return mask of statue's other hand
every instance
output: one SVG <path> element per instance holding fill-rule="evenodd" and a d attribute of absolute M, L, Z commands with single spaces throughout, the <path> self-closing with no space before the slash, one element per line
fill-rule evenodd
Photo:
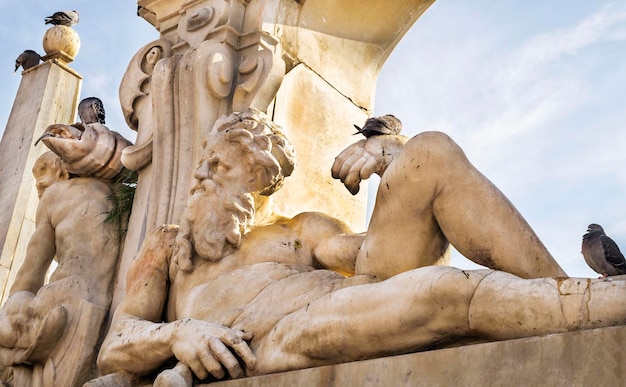
<path fill-rule="evenodd" d="M 172 351 L 178 360 L 189 367 L 200 380 L 205 379 L 210 374 L 221 380 L 227 372 L 233 379 L 245 376 L 244 369 L 237 358 L 241 359 L 247 370 L 254 370 L 256 363 L 256 357 L 245 340 L 250 340 L 253 334 L 229 328 L 221 325 L 193 319 L 184 319 L 177 322 L 178 326 L 171 345 Z"/>
<path fill-rule="evenodd" d="M 359 185 L 362 180 L 366 180 L 374 173 L 382 176 L 384 172 L 400 151 L 408 139 L 404 136 L 398 135 L 378 135 L 361 140 L 349 146 L 345 149 L 336 157 L 331 170 L 333 178 L 340 180 L 354 196 L 359 192 Z"/>

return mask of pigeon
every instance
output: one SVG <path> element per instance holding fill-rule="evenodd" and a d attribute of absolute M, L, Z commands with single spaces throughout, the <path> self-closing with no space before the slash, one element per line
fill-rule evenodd
<path fill-rule="evenodd" d="M 587 264 L 596 272 L 604 278 L 615 275 L 626 274 L 626 261 L 617 244 L 609 237 L 605 233 L 602 227 L 597 224 L 590 224 L 587 229 L 587 233 L 583 235 L 582 248 L 582 254 Z"/>
<path fill-rule="evenodd" d="M 95 97 L 89 97 L 82 100 L 79 104 L 78 109 L 78 114 L 82 124 L 87 124 L 96 123 L 105 124 L 105 112 L 104 108 L 103 103 L 99 98 Z"/>
<path fill-rule="evenodd" d="M 362 128 L 354 124 L 354 126 L 358 131 L 352 135 L 363 134 L 367 138 L 377 135 L 387 135 L 389 134 L 396 135 L 400 134 L 402 127 L 401 121 L 393 115 L 389 114 L 378 117 L 374 117 L 367 119 L 363 127 Z"/>
<path fill-rule="evenodd" d="M 45 18 L 45 24 L 72 26 L 79 22 L 79 13 L 74 10 L 70 11 L 62 11 L 56 12 L 52 15 Z"/>
<path fill-rule="evenodd" d="M 16 59 L 15 64 L 15 68 L 14 73 L 21 65 L 24 71 L 35 66 L 39 64 L 41 60 L 41 56 L 33 50 L 26 50 L 20 54 Z"/>

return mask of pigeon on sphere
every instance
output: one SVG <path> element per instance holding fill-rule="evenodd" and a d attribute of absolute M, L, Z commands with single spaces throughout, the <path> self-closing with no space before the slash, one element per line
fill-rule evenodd
<path fill-rule="evenodd" d="M 390 114 L 378 117 L 374 117 L 367 119 L 363 127 L 362 128 L 356 125 L 353 126 L 358 130 L 354 135 L 359 134 L 363 134 L 367 138 L 377 135 L 385 135 L 389 134 L 396 135 L 400 134 L 402 127 L 401 121 L 393 115 Z"/>
<path fill-rule="evenodd" d="M 617 244 L 609 237 L 605 233 L 602 227 L 597 224 L 590 224 L 587 229 L 587 233 L 583 235 L 582 248 L 582 253 L 586 262 L 592 269 L 603 277 L 626 274 L 626 261 Z"/>
<path fill-rule="evenodd" d="M 19 67 L 21 67 L 26 70 L 39 64 L 41 60 L 41 56 L 33 50 L 26 50 L 20 54 L 16 59 L 15 64 L 15 68 L 14 72 L 16 72 Z"/>
<path fill-rule="evenodd" d="M 72 26 L 79 22 L 79 13 L 74 10 L 70 11 L 62 11 L 56 12 L 52 15 L 45 18 L 45 24 Z"/>

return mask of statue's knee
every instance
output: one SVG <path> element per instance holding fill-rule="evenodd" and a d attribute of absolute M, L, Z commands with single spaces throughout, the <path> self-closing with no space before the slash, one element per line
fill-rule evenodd
<path fill-rule="evenodd" d="M 464 156 L 463 152 L 456 142 L 449 136 L 443 132 L 433 131 L 429 131 L 420 133 L 410 140 L 406 145 L 411 152 L 423 152 L 429 157 L 427 158 L 440 157 L 448 160 L 456 155 L 460 155 Z"/>

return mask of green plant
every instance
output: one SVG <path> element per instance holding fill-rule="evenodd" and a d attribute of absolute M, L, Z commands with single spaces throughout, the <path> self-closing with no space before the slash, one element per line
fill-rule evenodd
<path fill-rule="evenodd" d="M 127 233 L 128 221 L 132 207 L 137 184 L 138 173 L 134 171 L 125 171 L 120 176 L 113 184 L 113 192 L 107 197 L 113 205 L 110 211 L 108 212 L 104 222 L 108 224 L 113 224 L 115 228 L 115 236 L 116 242 L 121 243 L 124 239 Z"/>

